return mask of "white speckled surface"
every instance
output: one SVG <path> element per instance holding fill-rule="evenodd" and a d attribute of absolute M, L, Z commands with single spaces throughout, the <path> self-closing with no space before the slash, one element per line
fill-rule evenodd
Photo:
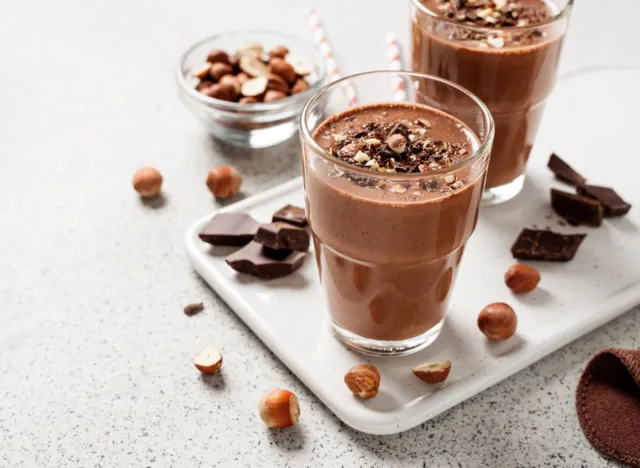
<path fill-rule="evenodd" d="M 230 161 L 246 174 L 245 193 L 254 193 L 298 175 L 298 141 L 249 155 L 213 143 L 177 100 L 173 72 L 181 50 L 202 36 L 235 27 L 269 27 L 308 37 L 305 4 L 291 0 L 276 2 L 219 2 L 152 0 L 138 2 L 61 0 L 57 2 L 4 2 L 0 16 L 0 347 L 0 467 L 334 466 L 541 467 L 615 467 L 591 448 L 580 432 L 573 407 L 573 392 L 581 369 L 592 354 L 604 346 L 640 347 L 640 308 L 416 429 L 396 436 L 369 436 L 347 429 L 286 370 L 189 268 L 181 237 L 190 222 L 214 206 L 203 182 L 208 167 Z M 385 67 L 384 34 L 390 28 L 407 44 L 407 4 L 390 7 L 390 0 L 324 0 L 318 3 L 345 72 Z M 574 15 L 563 65 L 564 72 L 600 64 L 639 65 L 633 25 L 640 11 L 636 0 L 616 0 L 614 9 L 598 11 L 598 0 L 580 0 Z M 256 419 L 255 406 L 261 392 L 277 385 L 291 388 L 302 398 L 302 423 L 291 431 L 270 432 Z M 165 174 L 165 203 L 154 207 L 141 204 L 129 186 L 133 170 L 150 163 Z M 203 380 L 191 364 L 192 356 L 210 341 L 218 344 L 226 355 L 223 375 Z M 182 306 L 202 299 L 208 308 L 197 317 L 184 317 Z M 602 22 L 602 29 L 594 32 L 594 21 Z"/>

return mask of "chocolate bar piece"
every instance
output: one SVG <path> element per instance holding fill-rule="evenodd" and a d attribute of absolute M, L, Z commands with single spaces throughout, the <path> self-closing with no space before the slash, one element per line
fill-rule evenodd
<path fill-rule="evenodd" d="M 554 173 L 557 178 L 571 185 L 578 186 L 584 185 L 586 183 L 586 179 L 578 173 L 559 157 L 555 153 L 550 156 L 548 164 L 548 168 Z"/>
<path fill-rule="evenodd" d="M 200 239 L 205 242 L 213 245 L 236 246 L 243 246 L 249 243 L 254 237 L 258 229 L 259 224 L 250 215 L 243 213 L 219 213 L 213 217 L 211 221 L 203 228 L 199 234 Z"/>
<path fill-rule="evenodd" d="M 302 266 L 307 253 L 282 250 L 274 250 L 264 247 L 259 242 L 252 241 L 244 247 L 227 257 L 225 261 L 230 267 L 239 272 L 252 275 L 266 280 L 281 277 L 290 274 Z"/>
<path fill-rule="evenodd" d="M 583 224 L 597 227 L 602 224 L 604 211 L 600 202 L 591 198 L 554 189 L 551 189 L 551 204 L 556 213 L 563 217 L 571 224 L 576 226 Z"/>
<path fill-rule="evenodd" d="M 309 233 L 303 228 L 282 222 L 278 222 L 270 224 L 265 224 L 260 226 L 255 237 L 255 241 L 262 244 L 267 247 L 273 249 L 279 249 L 301 251 L 307 251 L 309 247 L 310 239 Z"/>
<path fill-rule="evenodd" d="M 272 222 L 286 222 L 300 227 L 304 227 L 308 224 L 304 209 L 291 205 L 287 205 L 279 210 L 273 215 Z"/>
<path fill-rule="evenodd" d="M 600 202 L 604 209 L 604 216 L 607 217 L 621 216 L 627 214 L 633 205 L 626 202 L 612 189 L 608 187 L 589 185 L 587 185 L 577 188 L 578 193 L 596 200 Z"/>
<path fill-rule="evenodd" d="M 516 240 L 511 249 L 512 254 L 516 259 L 537 260 L 541 260 L 563 262 L 569 261 L 573 259 L 586 234 L 582 234 L 564 235 L 547 230 L 539 230 L 523 229 Z"/>

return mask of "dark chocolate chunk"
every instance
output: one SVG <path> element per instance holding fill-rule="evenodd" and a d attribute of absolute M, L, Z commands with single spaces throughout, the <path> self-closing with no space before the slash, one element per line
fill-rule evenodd
<path fill-rule="evenodd" d="M 557 178 L 571 185 L 577 186 L 581 186 L 586 183 L 586 179 L 578 173 L 559 157 L 555 153 L 550 156 L 548 164 L 548 168 L 554 173 Z"/>
<path fill-rule="evenodd" d="M 604 209 L 604 216 L 607 217 L 621 216 L 627 214 L 633 205 L 626 202 L 612 189 L 607 187 L 591 185 L 585 185 L 577 189 L 578 193 L 585 196 L 599 201 L 602 205 Z"/>
<path fill-rule="evenodd" d="M 597 227 L 602 224 L 604 211 L 600 202 L 591 198 L 554 189 L 551 189 L 551 203 L 554 210 L 571 224 L 576 226 L 583 224 Z"/>
<path fill-rule="evenodd" d="M 211 221 L 203 228 L 199 234 L 200 239 L 205 242 L 214 245 L 237 246 L 244 246 L 252 240 L 258 229 L 258 223 L 250 215 L 243 213 L 219 213 L 213 217 Z"/>
<path fill-rule="evenodd" d="M 260 226 L 255 237 L 255 241 L 260 243 L 272 249 L 280 249 L 300 251 L 307 251 L 309 247 L 310 237 L 307 231 L 303 228 L 282 222 L 277 222 L 270 224 L 265 224 Z"/>
<path fill-rule="evenodd" d="M 304 227 L 308 224 L 304 209 L 291 205 L 287 205 L 279 210 L 273 215 L 272 222 L 284 222 L 292 224 L 300 227 Z"/>
<path fill-rule="evenodd" d="M 582 234 L 564 235 L 547 230 L 539 230 L 523 229 L 516 240 L 511 249 L 512 255 L 518 259 L 555 261 L 560 262 L 565 262 L 573 259 L 586 234 Z"/>
<path fill-rule="evenodd" d="M 249 274 L 264 279 L 271 279 L 281 277 L 290 274 L 299 268 L 303 263 L 307 253 L 283 250 L 275 250 L 264 248 L 262 244 L 252 241 L 244 247 L 226 258 L 226 262 L 230 267 L 239 272 Z"/>

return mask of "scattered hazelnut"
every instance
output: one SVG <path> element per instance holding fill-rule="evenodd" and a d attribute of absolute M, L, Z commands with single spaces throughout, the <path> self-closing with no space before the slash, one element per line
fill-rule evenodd
<path fill-rule="evenodd" d="M 202 80 L 208 76 L 210 72 L 211 66 L 210 62 L 196 69 L 194 69 L 192 73 L 194 77 L 198 78 L 198 79 Z"/>
<path fill-rule="evenodd" d="M 234 90 L 236 95 L 240 93 L 240 84 L 236 76 L 229 74 L 222 76 L 219 81 L 219 84 L 222 85 L 231 86 Z"/>
<path fill-rule="evenodd" d="M 265 103 L 272 102 L 283 99 L 287 97 L 287 94 L 284 93 L 280 91 L 273 90 L 269 90 L 265 93 L 264 100 Z"/>
<path fill-rule="evenodd" d="M 374 398 L 378 393 L 380 382 L 380 376 L 379 372 L 375 366 L 371 364 L 360 364 L 351 368 L 344 377 L 344 381 L 353 394 L 364 399 Z"/>
<path fill-rule="evenodd" d="M 252 97 L 258 96 L 264 93 L 268 82 L 267 78 L 263 77 L 257 77 L 248 80 L 244 82 L 241 86 L 241 92 L 243 96 Z"/>
<path fill-rule="evenodd" d="M 440 383 L 446 381 L 451 369 L 451 362 L 447 360 L 448 361 L 434 362 L 428 362 L 412 368 L 413 373 L 421 380 L 427 383 Z"/>
<path fill-rule="evenodd" d="M 493 340 L 505 340 L 509 338 L 515 333 L 517 326 L 517 317 L 514 311 L 508 304 L 502 303 L 494 303 L 485 307 L 480 313 L 478 317 L 478 326 L 484 335 Z"/>
<path fill-rule="evenodd" d="M 246 96 L 248 97 L 242 97 L 239 101 L 240 104 L 252 104 L 260 102 L 254 97 Z"/>
<path fill-rule="evenodd" d="M 295 73 L 301 76 L 305 76 L 309 74 L 313 71 L 313 65 L 309 62 L 305 60 L 289 55 L 285 56 L 285 61 L 291 65 L 294 69 Z"/>
<path fill-rule="evenodd" d="M 270 73 L 267 78 L 267 83 L 266 90 L 272 90 L 279 91 L 285 93 L 285 94 L 289 92 L 289 87 L 286 81 L 278 75 Z"/>
<path fill-rule="evenodd" d="M 300 416 L 300 412 L 298 400 L 295 394 L 288 390 L 282 389 L 275 389 L 263 396 L 260 401 L 258 407 L 260 418 L 268 427 L 280 429 L 289 427 L 296 424 Z"/>
<path fill-rule="evenodd" d="M 144 198 L 157 196 L 160 193 L 163 180 L 162 175 L 156 169 L 149 167 L 139 169 L 134 175 L 133 180 L 133 188 Z"/>
<path fill-rule="evenodd" d="M 207 61 L 211 64 L 216 63 L 220 63 L 229 64 L 230 60 L 228 54 L 222 50 L 217 49 L 210 52 L 207 57 Z"/>
<path fill-rule="evenodd" d="M 305 80 L 301 79 L 297 79 L 295 83 L 292 87 L 290 91 L 292 95 L 300 93 L 308 89 L 309 87 L 308 83 Z"/>
<path fill-rule="evenodd" d="M 230 74 L 234 71 L 229 64 L 217 62 L 211 65 L 211 68 L 209 73 L 212 78 L 217 81 L 225 75 Z"/>
<path fill-rule="evenodd" d="M 399 154 L 404 152 L 406 147 L 407 140 L 403 135 L 399 134 L 394 134 L 387 138 L 386 142 L 389 146 L 391 150 Z"/>
<path fill-rule="evenodd" d="M 269 63 L 269 71 L 283 78 L 287 83 L 291 83 L 295 82 L 297 76 L 296 72 L 293 67 L 282 58 L 274 57 Z"/>
<path fill-rule="evenodd" d="M 540 273 L 533 267 L 523 264 L 514 264 L 505 274 L 504 280 L 507 286 L 515 293 L 524 293 L 532 291 L 536 288 L 540 280 Z"/>
<path fill-rule="evenodd" d="M 201 373 L 209 375 L 215 374 L 219 371 L 222 364 L 222 356 L 219 350 L 213 346 L 208 346 L 200 352 L 194 359 L 194 365 Z"/>
<path fill-rule="evenodd" d="M 228 197 L 236 194 L 240 189 L 243 179 L 240 173 L 234 168 L 230 166 L 223 166 L 212 169 L 208 174 L 206 181 L 207 187 L 215 197 L 220 198 Z"/>
<path fill-rule="evenodd" d="M 269 68 L 260 60 L 254 56 L 250 55 L 245 55 L 240 57 L 239 62 L 240 69 L 248 75 L 253 77 L 264 76 L 266 77 L 269 73 Z"/>
<path fill-rule="evenodd" d="M 209 97 L 222 100 L 229 101 L 233 101 L 234 95 L 234 88 L 227 85 L 215 84 L 205 89 L 201 92 Z"/>
<path fill-rule="evenodd" d="M 268 54 L 270 58 L 274 58 L 276 57 L 284 59 L 290 51 L 284 46 L 280 45 L 275 47 L 268 53 Z"/>

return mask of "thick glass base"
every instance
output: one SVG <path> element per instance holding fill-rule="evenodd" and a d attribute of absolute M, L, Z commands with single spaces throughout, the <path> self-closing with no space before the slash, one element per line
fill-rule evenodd
<path fill-rule="evenodd" d="M 249 130 L 244 128 L 240 128 L 236 129 L 228 127 L 224 127 L 214 124 L 209 126 L 209 131 L 215 138 L 231 145 L 248 148 L 263 148 L 276 145 L 286 140 L 299 130 L 297 120 L 293 119 L 280 124 L 265 126 L 265 128 L 258 128 Z"/>
<path fill-rule="evenodd" d="M 406 340 L 396 341 L 374 340 L 363 337 L 350 332 L 332 322 L 333 334 L 339 341 L 349 348 L 357 352 L 368 355 L 377 356 L 401 356 L 415 353 L 425 348 L 434 342 L 440 334 L 445 318 L 428 331 L 418 336 Z"/>
<path fill-rule="evenodd" d="M 523 173 L 522 175 L 510 182 L 501 186 L 485 189 L 482 198 L 482 206 L 495 205 L 503 203 L 515 197 L 522 189 L 524 185 L 525 176 Z"/>

